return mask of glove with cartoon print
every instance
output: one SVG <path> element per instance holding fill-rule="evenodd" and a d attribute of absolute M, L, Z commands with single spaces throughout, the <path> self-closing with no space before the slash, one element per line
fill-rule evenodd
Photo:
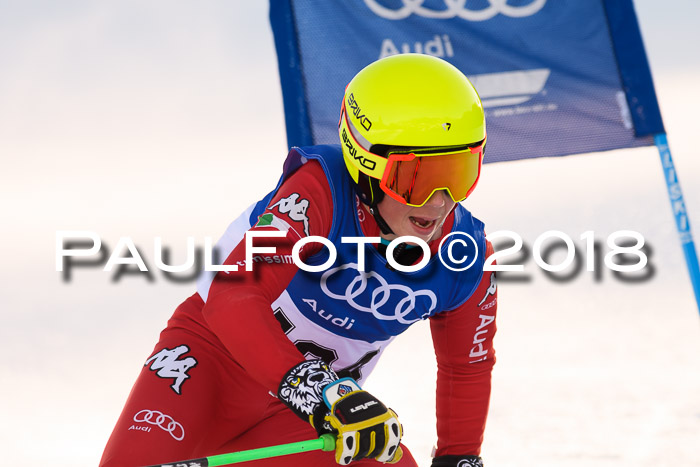
<path fill-rule="evenodd" d="M 373 458 L 384 463 L 397 463 L 403 455 L 400 445 L 402 428 L 395 413 L 366 391 L 362 390 L 356 381 L 350 378 L 339 379 L 335 372 L 321 360 L 311 360 L 300 363 L 288 371 L 279 386 L 278 396 L 282 402 L 301 418 L 310 422 L 319 435 L 326 433 L 336 434 L 335 460 L 339 465 L 346 465 L 355 460 L 366 458 Z"/>
<path fill-rule="evenodd" d="M 432 461 L 431 467 L 483 467 L 483 462 L 480 456 L 466 455 L 461 456 L 457 455 L 445 455 L 436 457 Z"/>

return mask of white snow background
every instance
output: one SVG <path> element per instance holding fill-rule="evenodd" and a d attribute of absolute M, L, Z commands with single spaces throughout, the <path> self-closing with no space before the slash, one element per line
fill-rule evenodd
<path fill-rule="evenodd" d="M 120 237 L 130 236 L 153 267 L 153 238 L 159 235 L 174 252 L 173 261 L 183 260 L 186 236 L 217 238 L 236 215 L 275 184 L 287 149 L 277 65 L 265 1 L 124 1 L 108 2 L 27 0 L 20 2 L 0 0 L 0 194 L 2 219 L 0 371 L 0 444 L 6 465 L 96 465 L 133 382 L 173 309 L 194 290 L 194 284 L 174 285 L 154 269 L 154 282 L 130 275 L 115 283 L 99 268 L 75 270 L 70 284 L 55 269 L 56 230 L 93 230 L 113 249 Z M 466 204 L 493 231 L 505 229 L 519 233 L 530 247 L 539 234 L 555 228 L 569 234 L 582 249 L 581 233 L 592 230 L 600 241 L 616 230 L 639 231 L 653 249 L 654 278 L 640 284 L 623 284 L 605 269 L 599 283 L 585 270 L 569 282 L 557 283 L 546 277 L 530 258 L 525 264 L 530 283 L 500 283 L 493 395 L 482 454 L 488 466 L 597 466 L 700 466 L 700 333 L 698 313 L 675 228 L 656 149 L 648 148 L 587 155 L 486 165 L 478 188 Z M 671 147 L 697 240 L 700 236 L 700 163 L 697 143 L 700 71 L 700 4 L 689 0 L 663 2 L 637 0 L 637 10 Z M 422 467 L 427 465 L 434 440 L 434 357 L 427 324 L 421 322 L 396 340 L 369 380 L 367 388 L 396 410 L 405 426 L 405 441 Z"/>

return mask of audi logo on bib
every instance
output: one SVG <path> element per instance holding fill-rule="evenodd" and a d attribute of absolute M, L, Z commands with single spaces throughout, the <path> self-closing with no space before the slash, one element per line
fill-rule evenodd
<path fill-rule="evenodd" d="M 374 271 L 366 272 L 359 271 L 357 263 L 348 263 L 328 270 L 322 276 L 320 282 L 321 289 L 328 297 L 346 302 L 353 308 L 362 312 L 370 313 L 379 320 L 394 320 L 402 324 L 410 324 L 431 313 L 437 307 L 437 296 L 431 291 L 426 289 L 414 290 L 404 285 L 396 284 L 389 284 L 384 277 Z M 418 297 L 425 297 L 430 303 L 426 312 L 413 319 L 406 319 L 411 314 L 415 315 Z M 354 271 L 355 275 L 341 274 L 346 270 Z M 333 288 L 337 291 L 330 290 L 329 281 Z M 341 289 L 345 283 L 345 290 Z"/>
<path fill-rule="evenodd" d="M 377 15 L 390 20 L 402 20 L 413 14 L 426 18 L 437 19 L 449 19 L 458 17 L 468 21 L 482 21 L 490 19 L 499 14 L 510 17 L 517 18 L 532 16 L 542 9 L 547 0 L 533 0 L 528 4 L 520 6 L 509 5 L 508 0 L 493 0 L 481 1 L 489 6 L 477 10 L 468 8 L 476 2 L 472 0 L 443 0 L 445 9 L 432 9 L 423 5 L 426 0 L 402 0 L 402 6 L 397 9 L 392 9 L 381 4 L 381 0 L 364 0 L 368 8 Z"/>

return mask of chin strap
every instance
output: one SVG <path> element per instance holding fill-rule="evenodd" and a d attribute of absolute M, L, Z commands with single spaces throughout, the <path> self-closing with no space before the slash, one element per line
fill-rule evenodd
<path fill-rule="evenodd" d="M 395 234 L 388 224 L 381 215 L 376 204 L 368 206 L 368 208 L 370 213 L 374 218 L 381 232 L 386 235 Z M 394 248 L 394 259 L 401 264 L 401 258 L 407 245 L 403 243 Z M 379 250 L 384 256 L 386 253 L 386 246 L 382 244 L 379 248 Z M 395 270 L 387 261 L 386 267 L 391 270 Z"/>
<path fill-rule="evenodd" d="M 383 234 L 388 235 L 394 234 L 393 230 L 389 226 L 379 212 L 378 206 L 375 204 L 368 206 L 370 214 L 372 214 L 380 230 Z"/>
<path fill-rule="evenodd" d="M 393 251 L 394 260 L 398 263 L 404 265 L 410 265 L 418 259 L 422 253 L 421 248 L 409 248 L 406 243 L 400 243 Z M 383 234 L 387 235 L 394 234 L 393 230 L 389 226 L 380 214 L 376 205 L 372 206 L 368 206 L 370 214 L 372 214 L 378 226 Z M 386 245 L 384 241 L 377 247 L 382 255 L 386 256 Z M 395 270 L 388 261 L 385 266 L 391 270 Z"/>

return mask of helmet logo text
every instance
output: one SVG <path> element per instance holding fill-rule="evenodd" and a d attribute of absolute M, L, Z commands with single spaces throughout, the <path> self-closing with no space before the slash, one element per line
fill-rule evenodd
<path fill-rule="evenodd" d="M 376 164 L 374 161 L 367 159 L 358 153 L 357 149 L 355 148 L 351 139 L 347 134 L 347 133 L 344 127 L 342 130 L 342 136 L 343 142 L 347 148 L 349 153 L 355 160 L 359 160 L 362 166 L 369 170 L 374 170 Z"/>
<path fill-rule="evenodd" d="M 351 112 L 359 122 L 365 130 L 370 131 L 372 123 L 366 116 L 366 115 L 361 113 L 361 109 L 359 105 L 355 99 L 353 93 L 350 93 L 347 100 L 348 105 L 351 110 Z"/>

